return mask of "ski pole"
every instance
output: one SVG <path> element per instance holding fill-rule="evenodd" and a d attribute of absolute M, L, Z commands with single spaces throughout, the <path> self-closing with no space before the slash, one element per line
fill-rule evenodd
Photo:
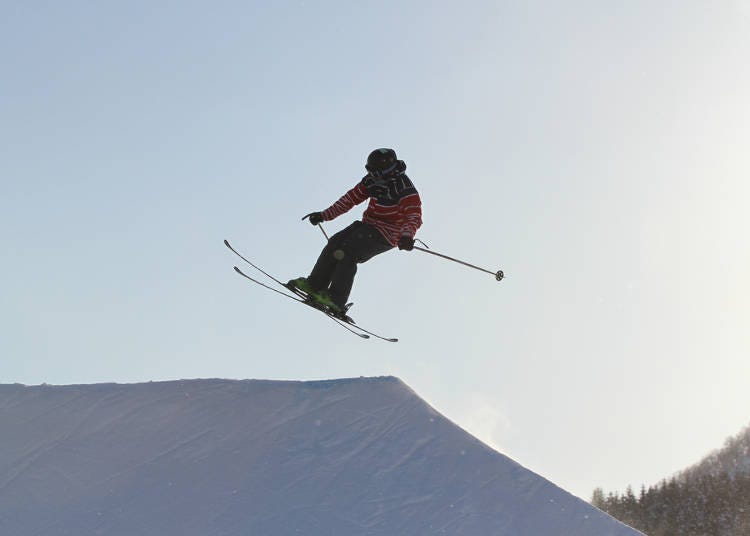
<path fill-rule="evenodd" d="M 504 273 L 501 269 L 495 272 L 479 267 L 458 259 L 439 253 L 418 246 L 414 246 L 414 249 L 419 251 L 440 257 L 463 265 L 489 274 L 494 275 L 497 281 L 501 281 L 504 277 Z"/>

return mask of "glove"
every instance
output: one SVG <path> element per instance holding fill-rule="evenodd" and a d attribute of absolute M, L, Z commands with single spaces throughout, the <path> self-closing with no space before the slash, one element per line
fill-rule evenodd
<path fill-rule="evenodd" d="M 409 251 L 413 250 L 415 241 L 414 238 L 407 236 L 402 236 L 398 242 L 398 246 L 399 250 L 405 250 Z"/>
<path fill-rule="evenodd" d="M 314 212 L 307 215 L 302 218 L 303 220 L 307 218 L 309 218 L 310 223 L 313 225 L 317 225 L 323 222 L 324 220 L 323 216 L 321 212 Z"/>

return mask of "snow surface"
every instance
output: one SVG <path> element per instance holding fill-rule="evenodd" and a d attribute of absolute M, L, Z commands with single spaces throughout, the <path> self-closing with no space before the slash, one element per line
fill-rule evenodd
<path fill-rule="evenodd" d="M 198 380 L 123 385 L 113 384 L 46 386 L 0 385 L 0 534 L 18 536 L 193 536 L 340 536 L 369 535 L 564 536 L 635 536 L 640 534 L 481 443 L 434 410 L 397 378 L 383 377 L 310 382 Z"/>

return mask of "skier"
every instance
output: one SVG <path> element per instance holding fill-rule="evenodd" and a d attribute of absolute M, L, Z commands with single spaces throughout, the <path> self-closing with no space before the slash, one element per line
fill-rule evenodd
<path fill-rule="evenodd" d="M 407 164 L 398 159 L 394 149 L 382 148 L 370 152 L 365 167 L 368 173 L 360 182 L 326 210 L 311 213 L 306 216 L 312 225 L 332 220 L 366 200 L 370 200 L 361 221 L 356 221 L 341 231 L 333 235 L 323 249 L 309 276 L 290 280 L 287 286 L 301 290 L 337 317 L 346 318 L 346 303 L 351 291 L 358 264 L 395 247 L 410 252 L 414 246 L 414 237 L 422 222 L 420 196 L 405 172 Z"/>

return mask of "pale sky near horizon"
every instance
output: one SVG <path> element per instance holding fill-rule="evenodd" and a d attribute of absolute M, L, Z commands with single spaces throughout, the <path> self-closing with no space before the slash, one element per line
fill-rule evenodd
<path fill-rule="evenodd" d="M 750 162 L 750 0 L 597 2 L 593 1 L 441 2 L 74 2 L 7 2 L 0 6 L 0 222 L 3 301 L 0 310 L 0 383 L 94 383 L 217 377 L 309 380 L 374 375 L 397 375 L 444 415 L 520 463 L 586 500 L 597 485 L 612 491 L 652 484 L 697 461 L 750 422 L 750 256 L 747 239 Z M 223 238 L 282 279 L 307 274 L 324 242 L 321 233 L 299 219 L 308 212 L 324 209 L 362 178 L 367 152 L 381 146 L 395 147 L 423 198 L 424 225 L 417 235 L 435 250 L 508 274 L 505 281 L 417 252 L 389 252 L 361 266 L 352 296 L 352 315 L 364 326 L 401 339 L 398 344 L 358 340 L 323 317 L 242 280 L 231 269 L 239 261 L 222 244 Z M 361 216 L 363 205 L 325 227 L 331 233 Z"/>

